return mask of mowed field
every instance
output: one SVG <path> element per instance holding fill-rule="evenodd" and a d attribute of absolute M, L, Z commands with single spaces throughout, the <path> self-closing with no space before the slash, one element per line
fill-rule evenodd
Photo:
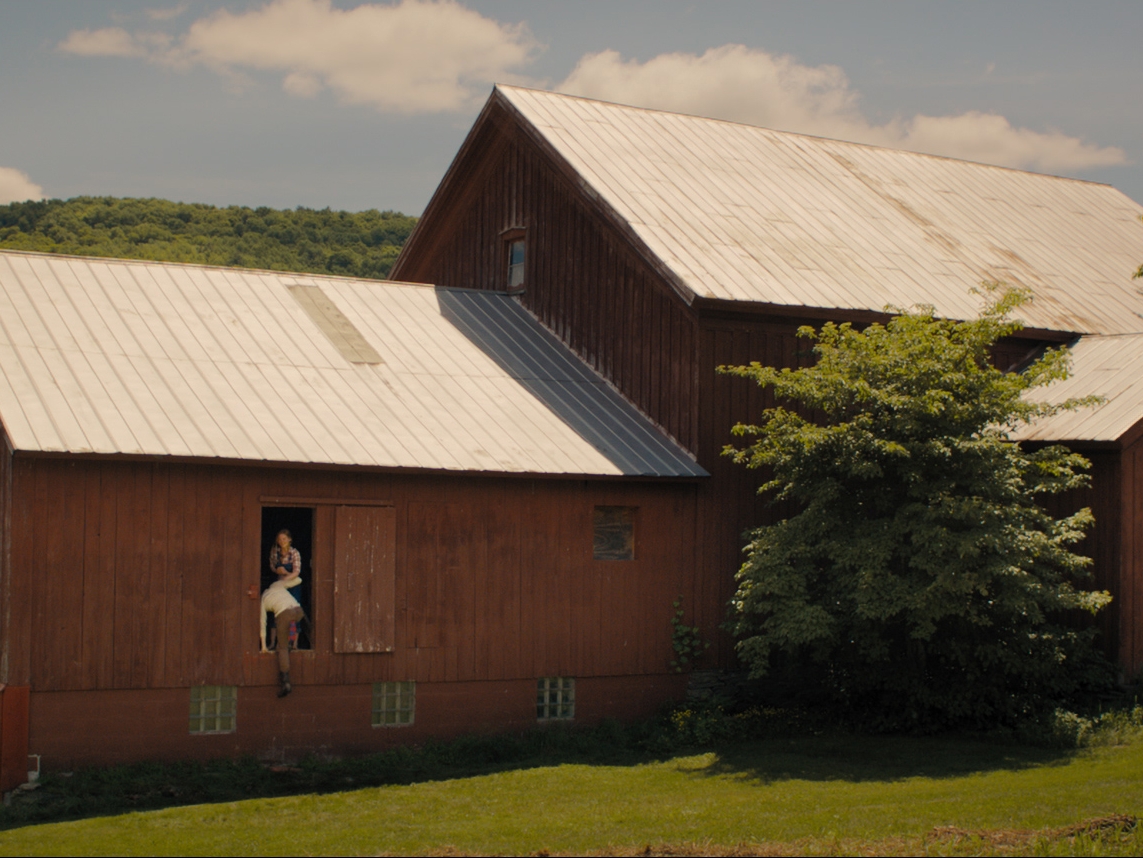
<path fill-rule="evenodd" d="M 569 764 L 517 768 L 478 776 L 322 794 L 199 805 L 19 828 L 0 833 L 0 854 L 249 855 L 504 854 L 614 852 L 651 852 L 809 854 L 877 852 L 952 854 L 1056 854 L 1137 854 L 1143 845 L 1138 829 L 1069 838 L 1059 830 L 1092 819 L 1143 815 L 1143 742 L 1066 752 L 951 738 L 813 737 L 748 742 L 723 750 L 627 765 Z"/>

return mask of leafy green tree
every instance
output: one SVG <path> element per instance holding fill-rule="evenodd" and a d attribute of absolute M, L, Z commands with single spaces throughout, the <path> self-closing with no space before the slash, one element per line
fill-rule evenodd
<path fill-rule="evenodd" d="M 156 199 L 78 197 L 68 200 L 33 201 L 0 206 L 0 248 L 81 255 L 184 262 L 376 278 L 386 278 L 417 219 L 394 212 L 371 210 L 356 213 L 302 208 L 282 210 L 233 206 L 224 208 Z"/>
<path fill-rule="evenodd" d="M 777 501 L 792 500 L 801 512 L 751 533 L 730 616 L 740 654 L 755 676 L 787 670 L 827 695 L 854 719 L 879 730 L 1014 724 L 1077 692 L 1099 672 L 1091 624 L 1076 623 L 1068 614 L 1094 614 L 1111 601 L 1108 594 L 1078 588 L 1091 562 L 1071 550 L 1094 520 L 1088 509 L 1055 520 L 1037 501 L 1086 484 L 1087 459 L 1056 445 L 1030 451 L 1009 440 L 1008 431 L 1029 420 L 1090 404 L 1091 399 L 1046 406 L 1025 395 L 1068 373 L 1065 349 L 1049 350 L 1022 373 L 1000 372 L 989 361 L 992 344 L 1022 327 L 1008 315 L 1030 296 L 993 285 L 983 315 L 967 323 L 936 319 L 931 308 L 919 308 L 858 331 L 847 324 L 800 329 L 799 336 L 814 340 L 815 365 L 781 370 L 757 364 L 720 369 L 772 389 L 779 406 L 768 409 L 759 425 L 736 425 L 735 433 L 755 439 L 747 447 L 725 451 L 750 468 L 767 468 L 772 478 L 761 488 Z"/>

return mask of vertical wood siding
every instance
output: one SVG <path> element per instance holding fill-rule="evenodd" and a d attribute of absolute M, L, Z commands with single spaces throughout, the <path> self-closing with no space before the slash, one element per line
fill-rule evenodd
<path fill-rule="evenodd" d="M 743 442 L 729 433 L 735 422 L 755 422 L 771 400 L 750 381 L 718 375 L 716 366 L 757 361 L 777 367 L 798 367 L 811 362 L 810 344 L 795 337 L 800 324 L 821 325 L 820 320 L 724 313 L 701 315 L 686 304 L 613 226 L 589 194 L 585 194 L 559 165 L 503 115 L 479 127 L 428 210 L 394 272 L 394 278 L 500 291 L 506 287 L 507 261 L 503 232 L 520 226 L 527 230 L 527 276 L 523 304 L 642 410 L 694 454 L 712 478 L 695 490 L 693 565 L 683 600 L 693 619 L 717 641 L 712 653 L 719 664 L 733 664 L 732 641 L 718 632 L 735 589 L 734 573 L 741 566 L 745 531 L 789 515 L 789 508 L 768 506 L 755 492 L 765 476 L 736 465 L 720 453 L 726 445 Z M 1118 473 L 1112 464 L 1096 464 L 1095 486 L 1081 503 L 1095 507 L 1099 532 L 1084 544 L 1096 557 L 1100 586 L 1118 587 Z M 992 357 L 1005 370 L 1028 359 L 1037 343 L 1013 338 L 997 344 Z M 533 601 L 549 599 L 548 590 L 533 590 L 523 583 L 521 616 L 527 618 Z M 1109 639 L 1115 637 L 1128 594 L 1104 620 Z M 628 597 L 619 582 L 606 581 L 618 602 L 605 599 L 599 609 L 605 613 Z M 557 539 L 556 523 L 530 522 L 540 538 Z M 422 624 L 418 631 L 434 641 L 438 632 Z M 1124 504 L 1143 504 L 1124 488 Z M 538 640 L 534 652 L 546 654 L 547 640 Z M 544 582 L 544 587 L 559 587 L 559 578 Z M 1143 653 L 1143 628 L 1135 651 Z M 530 640 L 530 629 L 523 629 L 519 640 Z M 1068 497 L 1060 509 L 1079 501 Z"/>
<path fill-rule="evenodd" d="M 11 607 L 11 544 L 12 522 L 11 487 L 12 469 L 12 454 L 5 431 L 0 426 L 0 683 L 11 683 L 9 678 Z"/>
<path fill-rule="evenodd" d="M 1120 493 L 1122 512 L 1122 537 L 1119 543 L 1121 552 L 1118 565 L 1120 571 L 1119 602 L 1118 616 L 1119 620 L 1120 661 L 1128 679 L 1137 680 L 1143 669 L 1143 621 L 1140 616 L 1143 611 L 1143 438 L 1125 448 L 1122 454 L 1122 463 Z"/>
<path fill-rule="evenodd" d="M 1075 550 L 1093 559 L 1092 576 L 1081 581 L 1080 586 L 1087 589 L 1105 589 L 1112 593 L 1113 602 L 1097 616 L 1103 649 L 1110 658 L 1120 660 L 1125 665 L 1131 660 L 1130 631 L 1135 622 L 1130 608 L 1131 588 L 1129 572 L 1131 557 L 1127 541 L 1129 537 L 1130 503 L 1126 498 L 1130 491 L 1126 482 L 1121 489 L 1121 479 L 1127 479 L 1128 455 L 1113 451 L 1081 451 L 1092 462 L 1090 486 L 1043 499 L 1044 508 L 1055 517 L 1067 516 L 1085 507 L 1090 509 L 1095 519 L 1095 525 Z M 1087 617 L 1076 617 L 1077 622 L 1088 622 Z"/>
<path fill-rule="evenodd" d="M 472 139 L 467 163 L 474 165 L 451 198 L 435 201 L 415 241 L 417 251 L 403 258 L 393 274 L 394 278 L 454 287 L 502 290 L 507 288 L 507 245 L 501 234 L 519 226 L 526 230 L 526 280 L 522 303 L 681 444 L 694 451 L 697 440 L 695 369 L 698 324 L 686 305 L 575 190 L 544 153 L 512 127 L 489 124 Z"/>
<path fill-rule="evenodd" d="M 272 656 L 258 654 L 259 603 L 247 593 L 261 581 L 261 498 L 332 499 L 315 507 L 313 556 L 302 559 L 313 584 L 314 651 L 295 654 L 291 667 L 299 684 L 365 683 L 392 680 L 445 681 L 520 679 L 554 675 L 615 676 L 669 672 L 671 602 L 691 589 L 695 542 L 680 522 L 694 521 L 694 485 L 330 473 L 320 471 L 17 457 L 14 462 L 13 540 L 9 683 L 30 683 L 35 691 L 179 687 L 197 684 L 273 684 L 277 672 Z M 341 654 L 333 650 L 336 497 L 391 503 L 396 524 L 394 652 Z M 592 513 L 596 504 L 639 507 L 637 559 L 621 563 L 592 560 Z"/>

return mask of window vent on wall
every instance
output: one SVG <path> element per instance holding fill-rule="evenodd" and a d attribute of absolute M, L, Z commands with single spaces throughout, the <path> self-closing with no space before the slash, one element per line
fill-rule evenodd
<path fill-rule="evenodd" d="M 537 720 L 541 721 L 562 720 L 573 720 L 575 715 L 575 679 L 570 677 L 545 677 L 537 680 Z"/>
<path fill-rule="evenodd" d="M 390 727 L 407 726 L 414 723 L 415 711 L 415 681 L 383 682 L 373 684 L 372 709 L 372 727 Z"/>
<path fill-rule="evenodd" d="M 381 356 L 366 340 L 362 333 L 337 307 L 318 285 L 296 284 L 287 287 L 302 308 L 345 359 L 351 363 L 362 364 L 383 364 Z"/>
<path fill-rule="evenodd" d="M 593 518 L 593 559 L 598 560 L 610 560 L 614 561 L 633 560 L 635 556 L 635 543 L 634 526 L 636 507 L 595 506 Z"/>
<path fill-rule="evenodd" d="M 233 733 L 236 727 L 237 686 L 203 685 L 190 688 L 190 709 L 189 732 L 193 734 L 206 734 Z"/>

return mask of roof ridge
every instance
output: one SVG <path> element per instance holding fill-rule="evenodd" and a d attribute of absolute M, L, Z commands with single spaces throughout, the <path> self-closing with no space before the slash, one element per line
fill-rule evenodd
<path fill-rule="evenodd" d="M 607 106 L 642 112 L 677 116 L 745 128 L 755 129 L 771 133 L 863 148 L 966 164 L 1064 181 L 1117 189 L 1109 183 L 1019 168 L 907 149 L 792 131 L 698 114 L 647 107 L 543 89 L 496 83 L 493 90 L 514 90 L 567 99 L 584 101 Z"/>
<path fill-rule="evenodd" d="M 52 252 L 0 247 L 0 254 L 47 258 L 72 259 L 138 265 L 149 265 L 231 271 L 287 277 L 304 278 L 318 278 L 326 280 L 370 283 L 387 286 L 398 285 L 426 288 L 436 288 L 434 284 L 421 283 L 311 272 L 244 267 L 239 266 L 165 260 L 152 260 Z"/>

